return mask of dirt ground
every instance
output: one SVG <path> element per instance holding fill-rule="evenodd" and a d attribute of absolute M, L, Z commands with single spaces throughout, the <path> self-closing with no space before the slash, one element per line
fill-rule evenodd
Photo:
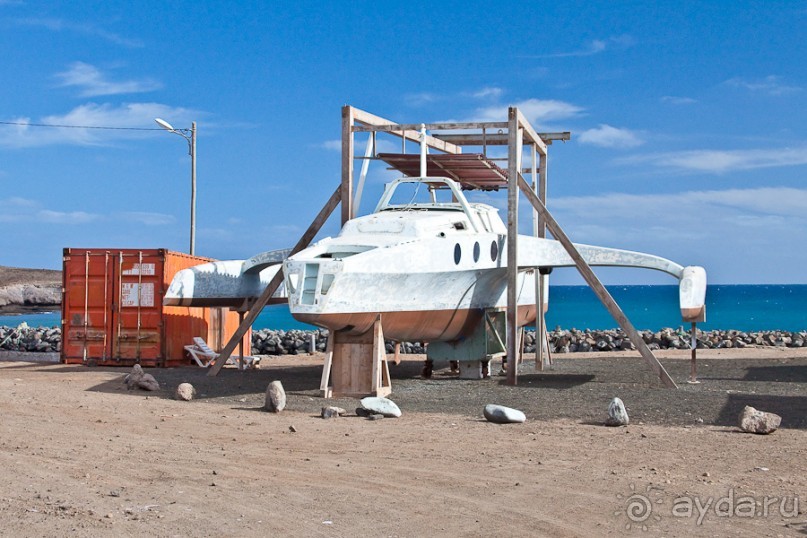
<path fill-rule="evenodd" d="M 323 400 L 318 395 L 322 356 L 265 357 L 259 370 L 224 369 L 217 378 L 207 378 L 205 369 L 185 368 L 150 370 L 164 387 L 158 392 L 127 391 L 122 382 L 125 369 L 92 368 L 31 361 L 34 355 L 0 356 L 0 467 L 0 536 L 265 536 L 277 533 L 290 536 L 807 536 L 807 352 L 783 349 L 703 350 L 699 362 L 700 385 L 685 384 L 689 369 L 688 352 L 665 352 L 659 356 L 681 388 L 663 389 L 640 357 L 620 354 L 557 356 L 553 370 L 537 373 L 524 363 L 517 387 L 506 386 L 502 377 L 479 381 L 460 380 L 441 367 L 429 381 L 419 378 L 422 357 L 410 357 L 392 369 L 393 395 L 404 417 L 372 421 L 353 416 L 322 420 L 319 408 L 332 403 L 353 411 L 357 400 Z M 767 437 L 738 433 L 735 422 L 746 404 L 783 415 L 782 428 Z M 488 402 L 521 408 L 529 418 L 525 424 L 496 425 L 484 421 L 481 411 Z M 262 411 L 265 387 L 274 379 L 282 380 L 288 395 L 288 408 L 278 415 Z M 629 427 L 610 428 L 602 425 L 610 398 L 622 397 L 632 418 Z M 191 402 L 174 401 L 172 392 L 180 382 L 192 382 L 200 394 Z"/>

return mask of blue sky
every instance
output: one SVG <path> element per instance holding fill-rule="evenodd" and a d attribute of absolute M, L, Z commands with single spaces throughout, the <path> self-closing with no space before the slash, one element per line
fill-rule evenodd
<path fill-rule="evenodd" d="M 538 131 L 570 130 L 572 142 L 550 146 L 549 208 L 574 241 L 652 252 L 682 263 L 705 265 L 712 283 L 807 283 L 807 151 L 806 2 L 565 2 L 559 3 L 421 2 L 82 2 L 58 3 L 0 0 L 0 43 L 3 51 L 0 122 L 159 129 L 152 119 L 162 117 L 180 129 L 198 121 L 197 255 L 236 260 L 294 243 L 339 182 L 340 106 L 350 104 L 396 121 L 505 120 L 507 105 L 518 105 Z M 60 268 L 62 247 L 163 248 L 187 250 L 190 162 L 185 141 L 164 131 L 65 129 L 0 124 L 0 265 Z M 371 165 L 362 211 L 370 209 L 390 175 L 380 163 Z M 673 282 L 637 271 L 600 271 L 607 283 Z M 557 276 L 554 283 L 577 282 L 569 272 Z M 325 232 L 335 234 L 339 223 L 333 218 Z"/>

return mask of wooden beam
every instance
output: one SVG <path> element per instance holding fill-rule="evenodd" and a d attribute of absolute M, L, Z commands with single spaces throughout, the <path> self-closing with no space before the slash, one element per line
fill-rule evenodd
<path fill-rule="evenodd" d="M 517 279 L 518 275 L 517 252 L 518 224 L 518 200 L 519 194 L 518 181 L 520 166 L 520 134 L 518 126 L 518 110 L 514 107 L 509 107 L 508 114 L 509 119 L 508 132 L 509 139 L 508 150 L 508 174 L 507 253 L 507 300 L 506 323 L 506 349 L 508 365 L 507 374 L 507 383 L 514 386 L 517 382 L 518 352 L 517 329 Z"/>
<path fill-rule="evenodd" d="M 352 129 L 354 122 L 354 108 L 346 105 L 342 109 L 342 152 L 341 189 L 341 221 L 342 227 L 348 221 L 353 218 L 353 190 L 354 160 L 354 135 Z"/>
<path fill-rule="evenodd" d="M 415 130 L 406 129 L 396 124 L 387 126 L 389 129 L 378 129 L 374 127 L 369 127 L 353 126 L 353 132 L 386 132 L 389 134 L 400 137 L 405 140 L 408 140 L 419 143 L 420 132 Z M 426 144 L 430 147 L 446 153 L 457 154 L 461 154 L 461 148 L 456 145 L 437 138 L 430 135 L 426 135 Z"/>
<path fill-rule="evenodd" d="M 543 156 L 547 156 L 547 148 L 545 143 L 535 131 L 529 122 L 517 108 L 515 108 L 519 127 L 524 129 L 524 136 L 528 137 L 528 143 L 535 143 L 537 151 Z"/>
<path fill-rule="evenodd" d="M 677 388 L 677 386 L 662 365 L 647 346 L 642 338 L 588 264 L 583 258 L 538 197 L 532 190 L 524 178 L 519 175 L 518 180 L 518 187 L 525 195 L 536 210 L 543 215 L 547 227 L 552 234 L 563 246 L 576 265 L 579 272 L 626 334 L 648 364 L 656 373 L 664 385 L 671 388 Z"/>
<path fill-rule="evenodd" d="M 215 363 L 210 369 L 207 375 L 213 377 L 217 375 L 240 341 L 245 335 L 271 297 L 283 281 L 283 271 L 279 270 L 261 294 L 254 303 L 225 347 L 221 351 Z M 334 192 L 306 231 L 297 243 L 291 250 L 290 257 L 308 246 L 339 203 L 342 198 L 342 186 L 340 185 Z"/>
<path fill-rule="evenodd" d="M 419 130 L 424 124 L 427 130 L 457 130 L 480 129 L 484 128 L 489 129 L 507 129 L 508 122 L 451 122 L 416 124 L 399 124 L 390 122 L 388 123 L 378 123 L 370 124 L 366 127 L 356 127 L 355 131 L 369 131 L 386 132 L 406 130 Z"/>
<path fill-rule="evenodd" d="M 508 144 L 508 134 L 504 133 L 486 133 L 484 136 L 480 133 L 455 134 L 443 133 L 434 133 L 434 137 L 460 146 L 502 146 Z M 570 140 L 571 132 L 550 132 L 548 133 L 538 133 L 538 135 L 547 145 L 551 145 L 553 141 L 566 141 Z"/>
<path fill-rule="evenodd" d="M 365 131 L 374 132 L 388 132 L 393 135 L 401 137 L 405 140 L 409 140 L 418 143 L 420 142 L 420 124 L 408 124 L 402 125 L 359 109 L 350 107 L 353 119 L 357 122 L 363 123 L 367 127 L 357 126 L 352 126 L 352 132 L 361 132 Z M 458 154 L 462 152 L 460 147 L 429 135 L 426 135 L 426 144 L 430 147 L 447 153 Z"/>

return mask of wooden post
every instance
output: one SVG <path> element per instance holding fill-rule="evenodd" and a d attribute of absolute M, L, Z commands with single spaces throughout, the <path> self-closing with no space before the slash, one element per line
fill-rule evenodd
<path fill-rule="evenodd" d="M 353 131 L 354 119 L 353 107 L 346 105 L 342 109 L 342 163 L 341 186 L 341 221 L 342 227 L 348 221 L 353 218 L 353 185 L 354 163 L 354 135 Z"/>
<path fill-rule="evenodd" d="M 330 334 L 326 345 L 326 350 L 320 386 L 321 396 L 326 399 L 331 397 L 330 378 L 333 359 L 333 346 L 334 338 L 332 334 Z"/>
<path fill-rule="evenodd" d="M 697 366 L 696 362 L 697 350 L 697 323 L 692 321 L 691 326 L 691 365 L 690 378 L 688 383 L 693 384 L 698 384 L 699 382 L 697 379 Z"/>
<path fill-rule="evenodd" d="M 551 355 L 549 351 L 544 305 L 548 303 L 548 299 L 545 294 L 545 289 L 549 276 L 539 273 L 538 284 L 540 291 L 540 309 L 536 314 L 539 318 L 543 335 L 541 339 L 541 370 L 543 370 L 545 359 L 545 355 L 549 357 L 549 362 L 551 365 Z M 538 197 L 546 207 L 548 198 L 548 153 L 541 156 L 539 164 Z M 542 214 L 538 213 L 538 238 L 546 238 L 546 225 L 545 220 Z M 547 342 L 546 354 L 543 353 L 543 342 Z M 536 362 L 538 357 L 536 354 Z"/>
<path fill-rule="evenodd" d="M 535 293 L 536 316 L 535 327 L 535 341 L 536 345 L 535 354 L 535 370 L 543 370 L 544 354 L 543 344 L 539 337 L 542 333 L 544 320 L 543 315 L 543 276 L 539 270 L 536 270 L 534 275 Z M 534 192 L 538 193 L 538 158 L 535 144 L 530 144 L 531 154 L 531 186 Z M 540 214 L 536 211 L 532 211 L 533 231 L 533 237 L 540 237 Z"/>
<path fill-rule="evenodd" d="M 238 328 L 220 354 L 214 365 L 209 370 L 207 376 L 213 377 L 217 375 L 240 341 L 245 335 L 271 297 L 283 281 L 283 272 L 281 268 L 270 282 L 259 297 L 251 306 L 246 316 L 240 323 Z M 340 201 L 342 186 L 340 185 L 334 192 L 306 231 L 291 251 L 289 256 L 293 255 L 308 246 Z"/>
<path fill-rule="evenodd" d="M 523 177 L 518 176 L 518 186 L 537 211 L 541 212 L 545 219 L 548 228 L 556 240 L 560 242 L 575 263 L 579 272 L 623 330 L 645 360 L 654 370 L 664 385 L 673 388 L 678 387 L 652 352 L 590 267 L 537 196 L 532 191 Z"/>
<path fill-rule="evenodd" d="M 239 346 L 239 370 L 242 371 L 245 369 L 244 346 L 244 338 L 242 337 L 239 341 L 238 348 Z M 244 314 L 243 310 L 238 312 L 239 320 L 239 327 L 243 322 L 244 318 Z M 224 316 L 224 312 L 222 312 L 222 319 Z"/>
<path fill-rule="evenodd" d="M 519 194 L 518 181 L 520 169 L 520 147 L 521 133 L 519 127 L 517 109 L 509 106 L 508 113 L 508 189 L 507 198 L 508 202 L 507 225 L 507 302 L 506 325 L 506 349 L 508 365 L 507 372 L 507 383 L 512 386 L 517 384 L 518 351 L 517 330 L 517 280 L 518 276 L 517 253 L 518 221 L 518 200 Z"/>

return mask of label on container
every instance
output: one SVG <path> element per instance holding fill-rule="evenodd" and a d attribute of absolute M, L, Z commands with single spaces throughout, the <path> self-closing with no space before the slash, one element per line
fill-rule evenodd
<path fill-rule="evenodd" d="M 156 263 L 134 263 L 131 269 L 123 270 L 123 275 L 149 275 L 153 276 L 156 272 Z"/>
<path fill-rule="evenodd" d="M 121 307 L 154 307 L 154 283 L 142 283 L 142 285 L 137 283 L 121 283 Z"/>

